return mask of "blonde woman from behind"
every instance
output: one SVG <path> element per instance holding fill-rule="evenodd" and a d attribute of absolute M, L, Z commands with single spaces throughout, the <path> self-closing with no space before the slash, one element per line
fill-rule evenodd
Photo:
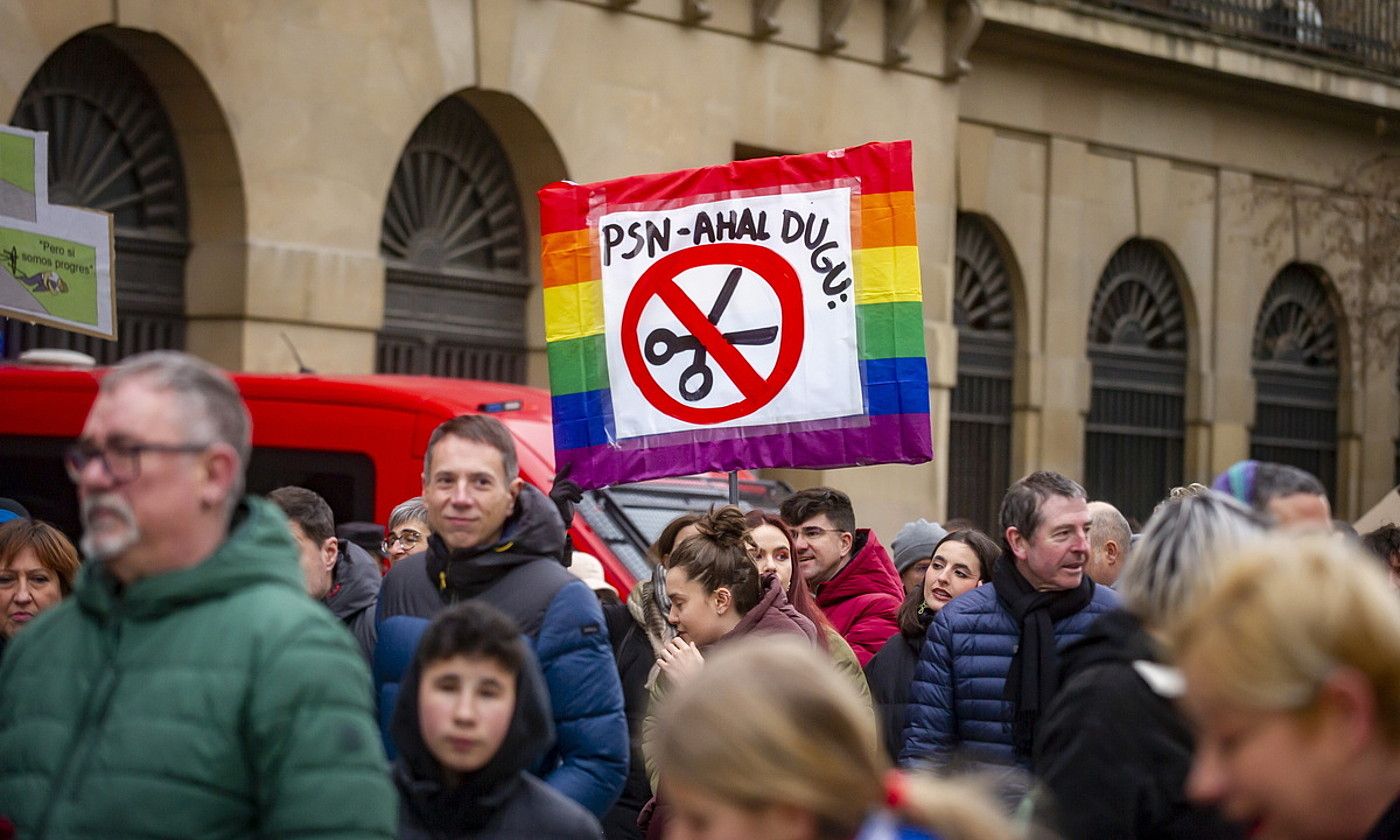
<path fill-rule="evenodd" d="M 898 827 L 913 828 L 940 840 L 1006 840 L 1014 835 L 994 801 L 969 784 L 893 773 L 875 737 L 874 724 L 852 687 L 819 651 L 795 638 L 747 638 L 715 653 L 705 664 L 704 678 L 681 685 L 660 710 L 658 753 L 664 797 L 670 807 L 667 840 L 838 840 L 895 837 Z"/>
<path fill-rule="evenodd" d="M 1400 837 L 1400 607 L 1381 572 L 1353 547 L 1326 536 L 1273 538 L 1240 550 L 1222 580 L 1181 622 L 1174 633 L 1178 663 L 1186 679 L 1186 709 L 1196 724 L 1198 740 L 1187 791 L 1197 801 L 1218 803 L 1229 816 L 1244 823 L 1251 837 L 1296 840 L 1380 840 Z"/>

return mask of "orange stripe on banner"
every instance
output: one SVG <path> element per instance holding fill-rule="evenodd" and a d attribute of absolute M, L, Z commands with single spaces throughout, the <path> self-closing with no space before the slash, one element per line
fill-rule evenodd
<path fill-rule="evenodd" d="M 860 200 L 859 220 L 860 226 L 860 248 L 880 248 L 902 246 L 912 246 L 917 244 L 917 228 L 913 191 L 861 195 Z"/>
<path fill-rule="evenodd" d="M 593 279 L 592 258 L 589 229 L 549 233 L 542 237 L 542 286 L 547 287 L 563 286 L 586 282 Z"/>

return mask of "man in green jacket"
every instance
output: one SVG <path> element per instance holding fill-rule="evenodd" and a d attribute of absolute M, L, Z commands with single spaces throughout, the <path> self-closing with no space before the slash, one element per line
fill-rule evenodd
<path fill-rule="evenodd" d="M 288 837 L 390 838 L 396 826 L 396 802 L 373 720 L 369 674 L 352 638 L 326 610 L 306 596 L 286 520 L 271 502 L 241 496 L 251 437 L 248 415 L 232 383 L 218 369 L 184 354 L 164 352 L 132 357 L 105 375 L 81 437 L 65 456 L 81 505 L 85 564 L 72 597 L 40 616 L 9 646 L 0 665 L 0 814 L 13 820 L 19 838 L 197 838 Z"/>

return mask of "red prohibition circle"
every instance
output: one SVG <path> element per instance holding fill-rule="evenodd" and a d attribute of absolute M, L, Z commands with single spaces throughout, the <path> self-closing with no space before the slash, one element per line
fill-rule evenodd
<path fill-rule="evenodd" d="M 646 400 L 669 417 L 697 425 L 713 425 L 748 416 L 770 402 L 790 380 L 800 359 L 804 333 L 804 315 L 800 282 L 792 266 L 774 251 L 758 245 L 741 243 L 720 243 L 696 246 L 666 255 L 647 268 L 630 293 L 621 318 L 621 345 L 628 372 Z M 711 265 L 736 266 L 749 269 L 772 287 L 780 304 L 779 345 L 775 366 L 766 378 L 757 373 L 735 347 L 723 339 L 721 332 L 680 288 L 675 278 L 688 269 Z M 711 361 L 719 366 L 743 394 L 743 398 L 729 405 L 709 407 L 688 406 L 672 397 L 657 382 L 643 357 L 638 329 L 642 311 L 653 297 L 659 297 L 706 349 Z"/>

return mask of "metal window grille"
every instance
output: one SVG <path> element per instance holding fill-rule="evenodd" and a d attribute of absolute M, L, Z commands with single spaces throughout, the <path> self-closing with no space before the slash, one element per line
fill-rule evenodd
<path fill-rule="evenodd" d="M 1250 441 L 1252 458 L 1289 464 L 1311 472 L 1321 481 L 1331 497 L 1335 497 L 1337 438 L 1337 328 L 1335 312 L 1317 275 L 1312 270 L 1297 264 L 1283 268 L 1266 292 L 1255 331 L 1253 372 L 1256 384 L 1256 413 Z"/>
<path fill-rule="evenodd" d="M 381 251 L 388 265 L 384 326 L 378 337 L 376 366 L 378 371 L 521 382 L 525 379 L 525 304 L 530 288 L 525 256 L 525 231 L 520 200 L 505 152 L 489 128 L 468 104 L 453 96 L 439 104 L 416 130 L 401 157 L 389 192 L 382 226 Z"/>
<path fill-rule="evenodd" d="M 182 349 L 185 335 L 184 292 L 188 207 L 181 161 L 171 125 L 155 91 L 139 68 L 114 44 L 96 35 L 80 35 L 65 43 L 40 68 L 19 101 L 11 122 L 18 127 L 49 132 L 50 199 L 56 203 L 105 210 L 115 216 L 115 261 L 118 340 L 114 342 L 10 319 L 5 330 L 5 350 L 12 356 L 34 347 L 73 349 L 88 353 L 104 365 L 138 352 L 156 349 Z"/>
<path fill-rule="evenodd" d="M 959 331 L 958 376 L 951 398 L 948 455 L 948 516 L 968 518 L 990 533 L 996 533 L 1001 499 L 1010 481 L 1010 464 L 1014 351 L 1014 319 L 1007 259 L 984 221 L 962 213 L 957 220 L 955 258 L 954 319 Z"/>
<path fill-rule="evenodd" d="M 1089 326 L 1089 356 L 1093 370 L 1090 412 L 1086 420 L 1085 485 L 1091 497 L 1112 502 L 1128 517 L 1144 522 L 1171 487 L 1181 484 L 1184 469 L 1186 336 L 1184 317 L 1178 286 L 1172 269 L 1155 245 L 1132 239 L 1112 256 L 1101 277 L 1091 310 Z"/>

